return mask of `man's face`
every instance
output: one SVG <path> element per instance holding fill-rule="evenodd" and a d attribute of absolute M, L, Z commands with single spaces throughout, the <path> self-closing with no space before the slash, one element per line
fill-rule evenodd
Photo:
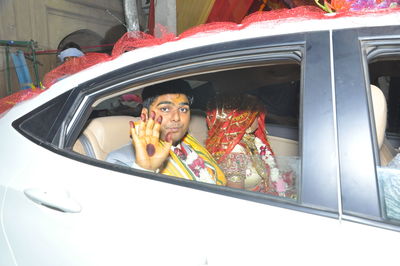
<path fill-rule="evenodd" d="M 187 132 L 189 127 L 190 117 L 190 112 L 189 101 L 186 95 L 182 94 L 166 94 L 157 97 L 154 102 L 150 106 L 149 111 L 155 111 L 157 119 L 161 114 L 162 118 L 160 137 L 164 141 L 167 133 L 172 132 L 172 141 L 175 146 L 184 136 Z M 146 112 L 148 110 L 145 108 L 142 109 Z"/>

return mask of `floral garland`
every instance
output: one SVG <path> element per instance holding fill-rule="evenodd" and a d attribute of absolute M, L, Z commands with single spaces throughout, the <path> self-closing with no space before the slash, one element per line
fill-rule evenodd
<path fill-rule="evenodd" d="M 325 0 L 323 5 L 318 1 L 320 0 L 315 0 L 315 2 L 320 8 L 329 13 L 335 12 L 352 11 L 370 10 L 377 9 L 393 8 L 400 7 L 400 0 L 332 0 L 329 2 Z"/>

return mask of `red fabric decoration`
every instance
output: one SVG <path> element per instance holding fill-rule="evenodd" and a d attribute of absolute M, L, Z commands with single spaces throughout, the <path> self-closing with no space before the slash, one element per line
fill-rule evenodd
<path fill-rule="evenodd" d="M 169 33 L 164 26 L 160 26 L 156 28 L 161 32 L 161 37 L 157 38 L 149 34 L 142 32 L 128 32 L 123 35 L 115 44 L 112 53 L 112 57 L 114 58 L 128 51 L 143 47 L 147 47 L 162 44 L 169 41 L 176 39 L 176 37 L 173 33 Z"/>
<path fill-rule="evenodd" d="M 253 0 L 216 0 L 208 17 L 207 22 L 218 22 L 227 21 L 239 23 L 246 15 L 249 9 L 253 2 Z"/>
<path fill-rule="evenodd" d="M 265 110 L 263 105 L 253 96 L 248 95 L 244 95 L 220 95 L 215 102 L 211 101 L 208 107 L 206 121 L 209 129 L 208 133 L 208 137 L 206 141 L 206 148 L 218 162 L 222 162 L 226 157 L 242 139 L 247 129 L 257 120 L 257 128 L 254 133 L 266 146 L 273 156 L 273 153 L 266 136 L 265 123 Z"/>
<path fill-rule="evenodd" d="M 161 37 L 155 37 L 149 34 L 142 32 L 130 32 L 121 37 L 114 46 L 111 57 L 106 54 L 93 53 L 89 53 L 82 57 L 76 58 L 65 63 L 48 73 L 43 80 L 43 85 L 47 88 L 65 76 L 70 75 L 95 64 L 110 60 L 128 51 L 143 47 L 148 47 L 182 39 L 192 36 L 198 33 L 217 32 L 239 30 L 244 28 L 255 22 L 266 21 L 271 21 L 275 20 L 280 24 L 282 19 L 295 18 L 299 20 L 314 19 L 330 19 L 345 16 L 356 16 L 368 13 L 368 11 L 348 12 L 338 13 L 334 16 L 326 16 L 324 11 L 317 7 L 313 6 L 303 6 L 291 9 L 280 9 L 266 12 L 262 11 L 256 12 L 246 17 L 242 21 L 240 25 L 233 22 L 216 22 L 200 25 L 187 30 L 177 37 L 172 33 L 168 32 L 164 26 L 157 25 L 156 29 L 161 33 Z M 372 11 L 375 13 L 389 13 L 395 9 L 385 9 L 387 10 Z M 236 2 L 232 0 L 230 4 Z M 247 2 L 247 0 L 242 3 Z"/>
<path fill-rule="evenodd" d="M 43 79 L 42 83 L 45 88 L 48 88 L 55 83 L 60 80 L 68 76 L 78 72 L 89 67 L 101 62 L 109 61 L 112 58 L 108 54 L 102 53 L 88 53 L 81 57 L 73 58 L 69 60 L 47 73 Z"/>
<path fill-rule="evenodd" d="M 36 88 L 35 89 L 31 89 L 21 90 L 10 95 L 0 99 L 0 114 L 4 112 L 5 112 L 11 108 L 16 104 L 22 101 L 28 100 L 29 99 L 41 93 L 43 90 Z"/>
<path fill-rule="evenodd" d="M 313 6 L 302 6 L 297 8 L 289 9 L 279 9 L 271 11 L 264 11 L 256 12 L 244 18 L 242 21 L 243 28 L 255 22 L 266 21 L 278 20 L 290 18 L 296 18 L 304 20 L 309 19 L 323 19 L 327 18 L 324 11 L 317 7 Z"/>
<path fill-rule="evenodd" d="M 300 6 L 300 7 L 289 9 L 279 9 L 271 11 L 262 11 L 256 12 L 244 18 L 239 25 L 233 22 L 217 22 L 200 25 L 192 28 L 184 32 L 177 37 L 172 33 L 167 32 L 164 27 L 159 27 L 162 36 L 158 38 L 146 33 L 140 32 L 126 33 L 114 46 L 111 56 L 101 53 L 87 53 L 85 56 L 73 59 L 68 61 L 46 74 L 42 82 L 45 88 L 48 88 L 59 80 L 67 76 L 78 72 L 95 64 L 111 60 L 125 52 L 142 47 L 148 47 L 182 39 L 192 36 L 198 33 L 217 32 L 230 31 L 243 29 L 255 22 L 268 21 L 276 21 L 273 23 L 284 23 L 283 19 L 294 18 L 297 20 L 318 19 L 332 19 L 340 17 L 359 16 L 367 14 L 382 14 L 398 12 L 400 8 L 391 8 L 376 10 L 367 10 L 350 12 L 350 11 L 336 13 L 335 16 L 326 16 L 324 11 L 314 6 Z M 44 91 L 38 89 L 36 90 L 23 90 L 4 98 L 0 99 L 0 113 L 4 112 L 19 102 L 30 98 Z M 240 1 L 238 0 L 222 1 L 217 0 L 216 4 L 222 8 L 225 2 L 226 11 L 230 10 L 234 13 L 232 21 L 236 21 L 241 16 L 236 13 L 236 8 L 240 11 L 240 15 L 245 10 L 249 8 L 252 1 L 246 0 Z"/>

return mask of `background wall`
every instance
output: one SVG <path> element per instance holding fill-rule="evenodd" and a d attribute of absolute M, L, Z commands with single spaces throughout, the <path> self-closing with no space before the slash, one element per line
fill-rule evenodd
<path fill-rule="evenodd" d="M 118 20 L 124 21 L 123 0 L 98 0 L 94 1 L 86 0 L 0 0 L 0 40 L 28 41 L 33 40 L 37 42 L 38 46 L 37 50 L 56 50 L 60 42 L 68 35 L 79 30 L 87 30 L 99 39 L 98 41 L 104 43 L 111 42 L 122 35 L 125 29 Z M 18 90 L 19 86 L 14 66 L 10 58 L 10 70 L 12 81 L 11 88 L 7 87 L 6 65 L 5 52 L 5 46 L 0 46 L 0 98 Z M 39 62 L 39 78 L 42 79 L 45 73 L 54 68 L 59 64 L 55 53 L 53 54 L 39 54 L 37 58 Z M 34 82 L 34 75 L 32 69 L 32 62 L 27 60 L 28 65 L 31 69 L 30 74 Z M 10 47 L 10 52 L 15 52 L 17 48 Z"/>

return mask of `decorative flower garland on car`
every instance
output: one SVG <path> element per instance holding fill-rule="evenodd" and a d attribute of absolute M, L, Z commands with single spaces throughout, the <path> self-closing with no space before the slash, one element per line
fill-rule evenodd
<path fill-rule="evenodd" d="M 323 10 L 329 13 L 338 12 L 353 11 L 372 10 L 390 8 L 396 8 L 400 6 L 400 0 L 333 0 L 329 1 L 325 0 L 323 5 L 318 1 L 320 0 L 315 0 L 315 3 Z"/>

